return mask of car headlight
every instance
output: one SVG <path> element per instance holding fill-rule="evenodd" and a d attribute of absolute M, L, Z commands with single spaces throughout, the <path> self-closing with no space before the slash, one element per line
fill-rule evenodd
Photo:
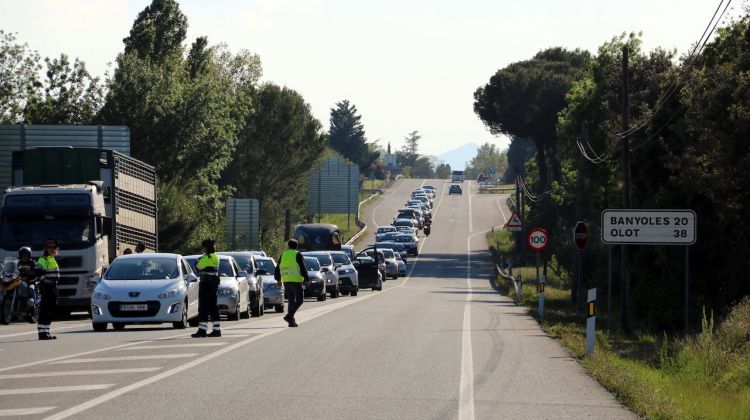
<path fill-rule="evenodd" d="M 98 291 L 94 293 L 94 298 L 100 300 L 107 300 L 107 301 L 111 299 L 111 297 L 109 294 L 99 291 Z"/>
<path fill-rule="evenodd" d="M 327 283 L 332 283 L 332 281 L 329 277 L 327 280 Z"/>
<path fill-rule="evenodd" d="M 236 293 L 234 289 L 228 288 L 221 288 L 217 290 L 217 295 L 222 296 L 232 296 Z"/>
<path fill-rule="evenodd" d="M 157 297 L 160 299 L 175 298 L 178 294 L 178 290 L 176 289 L 171 289 L 160 293 Z"/>
<path fill-rule="evenodd" d="M 354 272 L 354 270 L 352 269 L 344 269 L 339 271 L 339 274 L 349 274 Z"/>

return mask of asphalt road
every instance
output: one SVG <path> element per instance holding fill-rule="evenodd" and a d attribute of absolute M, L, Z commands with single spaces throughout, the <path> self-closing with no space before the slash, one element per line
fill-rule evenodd
<path fill-rule="evenodd" d="M 87 319 L 52 324 L 57 341 L 38 343 L 33 325 L 17 324 L 0 328 L 0 416 L 31 418 L 140 419 L 145 418 L 186 419 L 236 417 L 283 419 L 341 419 L 633 418 L 559 346 L 545 335 L 525 311 L 494 292 L 488 280 L 491 269 L 484 236 L 487 230 L 503 224 L 509 215 L 502 196 L 477 194 L 476 186 L 466 182 L 464 196 L 448 196 L 445 181 L 430 181 L 439 189 L 431 237 L 422 239 L 420 256 L 409 260 L 408 277 L 386 281 L 384 290 L 319 302 L 308 299 L 297 316 L 300 328 L 288 329 L 278 313 L 254 319 L 223 323 L 223 338 L 190 340 L 191 330 L 174 330 L 165 326 L 128 327 L 125 331 L 93 333 Z M 388 224 L 411 190 L 424 181 L 402 180 L 366 210 L 363 218 L 369 225 Z M 372 230 L 361 244 L 372 243 Z"/>

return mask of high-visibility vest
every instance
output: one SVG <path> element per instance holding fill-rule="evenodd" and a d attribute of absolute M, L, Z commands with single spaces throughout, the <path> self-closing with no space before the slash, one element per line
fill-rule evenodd
<path fill-rule="evenodd" d="M 280 259 L 279 268 L 282 282 L 296 283 L 300 283 L 304 281 L 304 278 L 301 273 L 297 259 L 298 251 L 290 249 L 283 252 Z"/>
<path fill-rule="evenodd" d="M 196 264 L 196 268 L 201 271 L 205 273 L 217 273 L 220 263 L 218 255 L 214 253 L 209 253 L 201 256 L 198 260 Z"/>
<path fill-rule="evenodd" d="M 59 266 L 56 260 L 53 256 L 43 256 L 37 261 L 37 265 L 41 267 L 45 272 L 42 276 L 41 280 L 46 283 L 52 284 L 56 283 L 57 279 L 59 276 Z"/>

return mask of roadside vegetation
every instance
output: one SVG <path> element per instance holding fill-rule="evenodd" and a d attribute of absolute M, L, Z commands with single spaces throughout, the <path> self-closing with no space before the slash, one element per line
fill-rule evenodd
<path fill-rule="evenodd" d="M 534 266 L 513 267 L 513 275 L 521 275 L 523 279 L 522 298 L 518 301 L 513 288 L 499 280 L 500 291 L 528 309 L 529 314 L 538 320 L 543 330 L 568 350 L 594 378 L 615 395 L 619 401 L 638 414 L 648 418 L 667 419 L 740 419 L 750 417 L 750 407 L 750 297 L 745 298 L 730 309 L 720 322 L 708 309 L 701 312 L 701 331 L 689 336 L 680 336 L 665 331 L 637 330 L 626 336 L 618 331 L 616 319 L 607 320 L 602 288 L 599 290 L 596 347 L 593 356 L 585 356 L 585 318 L 578 306 L 571 302 L 570 279 L 556 274 L 552 263 L 548 270 L 548 284 L 545 289 L 545 318 L 540 320 L 537 313 L 538 301 Z M 505 231 L 487 233 L 488 244 L 499 263 L 499 256 L 510 257 L 515 249 L 512 233 Z"/>

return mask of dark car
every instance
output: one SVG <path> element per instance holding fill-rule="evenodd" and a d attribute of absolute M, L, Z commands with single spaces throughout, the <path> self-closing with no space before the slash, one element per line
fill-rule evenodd
<path fill-rule="evenodd" d="M 296 227 L 295 232 L 295 236 L 299 245 L 299 251 L 336 251 L 341 250 L 341 237 L 339 227 L 331 224 L 301 224 Z"/>
<path fill-rule="evenodd" d="M 325 282 L 326 282 L 326 276 L 317 258 L 313 257 L 304 257 L 304 264 L 308 273 L 309 281 L 305 281 L 303 284 L 305 297 L 316 297 L 318 301 L 325 301 L 327 297 Z"/>
<path fill-rule="evenodd" d="M 449 190 L 449 195 L 456 194 L 462 195 L 463 191 L 461 185 L 457 184 L 451 184 Z"/>

